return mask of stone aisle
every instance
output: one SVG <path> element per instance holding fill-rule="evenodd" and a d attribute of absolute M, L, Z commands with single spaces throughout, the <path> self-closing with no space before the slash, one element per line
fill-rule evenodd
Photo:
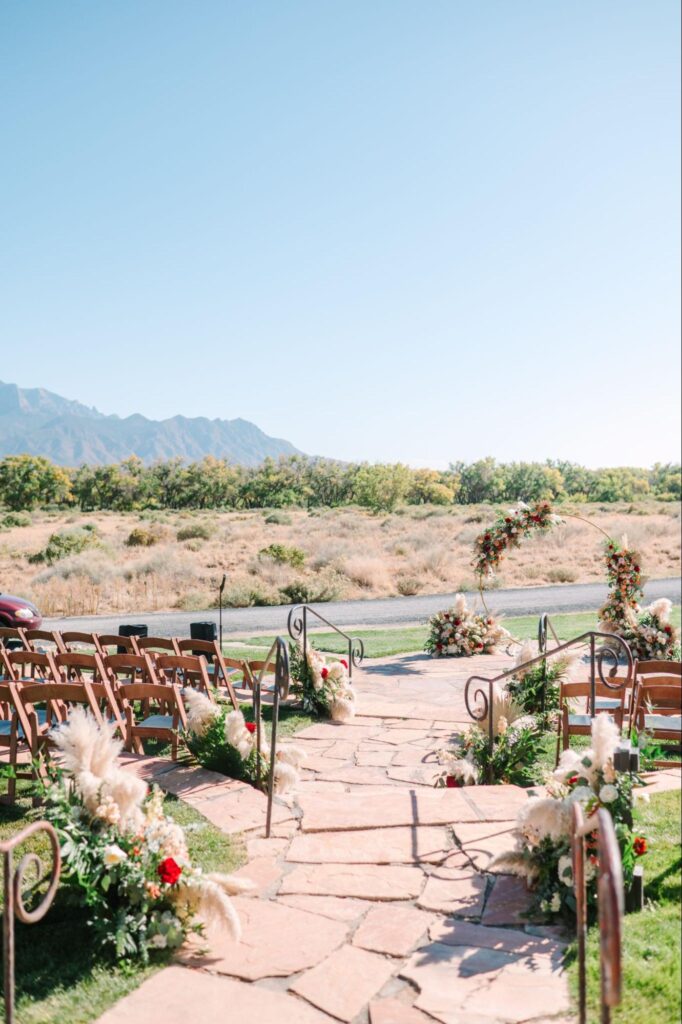
<path fill-rule="evenodd" d="M 277 805 L 272 839 L 263 837 L 264 797 L 249 787 L 199 769 L 172 768 L 167 761 L 131 759 L 130 767 L 186 800 L 226 833 L 245 833 L 249 862 L 238 873 L 254 881 L 254 893 L 235 899 L 244 929 L 239 945 L 218 932 L 209 935 L 210 953 L 187 952 L 182 963 L 162 970 L 100 1018 L 100 1024 L 210 1024 L 227 1021 L 261 1024 L 429 1024 L 488 1024 L 565 1019 L 570 1006 L 561 966 L 564 947 L 555 931 L 527 925 L 522 917 L 528 897 L 518 879 L 484 874 L 491 854 L 510 845 L 509 830 L 527 792 L 515 787 L 477 787 L 464 790 L 435 790 L 436 752 L 467 719 L 462 695 L 466 678 L 477 671 L 487 675 L 509 663 L 506 658 L 478 657 L 462 663 L 411 656 L 371 662 L 357 677 L 358 715 L 350 725 L 315 724 L 298 733 L 297 740 L 308 752 L 303 781 L 291 803 Z"/>

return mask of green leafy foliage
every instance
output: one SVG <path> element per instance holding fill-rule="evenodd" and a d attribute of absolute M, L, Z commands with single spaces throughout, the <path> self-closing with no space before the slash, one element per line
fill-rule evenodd
<path fill-rule="evenodd" d="M 273 543 L 259 551 L 259 557 L 270 559 L 277 564 L 284 565 L 288 565 L 294 568 L 302 569 L 305 563 L 305 554 L 301 549 L 284 545 L 279 543 Z"/>
<path fill-rule="evenodd" d="M 61 531 L 51 535 L 45 548 L 29 557 L 29 562 L 36 564 L 44 563 L 51 565 L 60 560 L 70 556 L 78 554 L 88 548 L 99 546 L 100 540 L 97 529 L 90 524 L 82 527 Z"/>

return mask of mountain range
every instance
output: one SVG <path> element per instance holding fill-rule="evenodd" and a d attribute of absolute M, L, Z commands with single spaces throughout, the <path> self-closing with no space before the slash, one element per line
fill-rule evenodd
<path fill-rule="evenodd" d="M 40 388 L 23 389 L 14 384 L 0 382 L 0 457 L 27 453 L 46 457 L 56 464 L 70 466 L 114 463 L 135 454 L 146 463 L 176 458 L 191 462 L 209 455 L 247 466 L 256 465 L 267 457 L 297 454 L 298 450 L 286 440 L 270 437 L 251 422 L 240 418 L 229 420 L 185 417 L 180 415 L 159 421 L 137 414 L 122 418 L 116 415 L 104 415 L 95 409 Z"/>

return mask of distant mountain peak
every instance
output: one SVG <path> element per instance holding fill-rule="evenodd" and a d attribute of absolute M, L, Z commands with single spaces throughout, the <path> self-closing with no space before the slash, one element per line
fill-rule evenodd
<path fill-rule="evenodd" d="M 264 458 L 299 454 L 298 450 L 286 440 L 270 437 L 254 424 L 241 418 L 231 420 L 186 417 L 180 414 L 161 421 L 149 419 L 139 412 L 126 417 L 102 414 L 96 409 L 41 388 L 22 389 L 15 384 L 0 382 L 0 457 L 25 453 L 44 456 L 59 465 L 100 464 L 117 462 L 134 454 L 147 463 L 173 458 L 194 461 L 210 455 L 244 465 L 258 465 Z"/>

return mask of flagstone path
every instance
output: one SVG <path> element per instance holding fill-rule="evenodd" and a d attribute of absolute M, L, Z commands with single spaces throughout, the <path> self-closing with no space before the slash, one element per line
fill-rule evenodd
<path fill-rule="evenodd" d="M 465 678 L 478 671 L 486 676 L 510 664 L 505 656 L 439 662 L 418 655 L 373 661 L 357 674 L 358 716 L 348 725 L 321 723 L 304 728 L 295 738 L 308 754 L 302 781 L 294 798 L 276 803 L 271 839 L 263 838 L 265 797 L 250 787 L 198 768 L 182 768 L 160 759 L 130 759 L 129 768 L 184 799 L 224 832 L 245 834 L 249 862 L 236 873 L 254 882 L 253 893 L 235 899 L 244 932 L 239 944 L 218 931 L 209 932 L 208 952 L 190 948 L 178 964 L 162 970 L 101 1017 L 99 1024 L 213 1024 L 227 1020 L 241 1024 L 334 1024 L 470 1024 L 565 1023 L 570 1007 L 562 965 L 565 938 L 555 929 L 527 924 L 528 895 L 518 878 L 484 874 L 491 855 L 512 845 L 509 833 L 527 791 L 511 786 L 433 789 L 439 770 L 435 754 L 468 719 L 463 698 Z M 669 780 L 679 786 L 679 772 Z"/>

